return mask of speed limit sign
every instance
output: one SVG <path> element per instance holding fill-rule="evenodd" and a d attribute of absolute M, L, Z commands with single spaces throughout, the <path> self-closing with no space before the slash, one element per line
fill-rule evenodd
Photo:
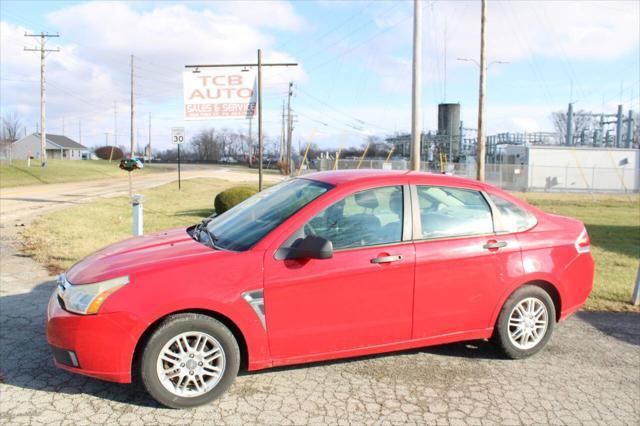
<path fill-rule="evenodd" d="M 185 140 L 185 131 L 184 127 L 172 127 L 171 130 L 171 137 L 172 143 L 177 144 L 182 144 Z"/>

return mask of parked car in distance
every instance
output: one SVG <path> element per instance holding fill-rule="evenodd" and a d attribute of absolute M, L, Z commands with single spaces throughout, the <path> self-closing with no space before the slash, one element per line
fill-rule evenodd
<path fill-rule="evenodd" d="M 124 384 L 139 376 L 148 392 L 160 403 L 175 408 L 193 407 L 214 400 L 230 386 L 241 367 L 252 371 L 277 366 L 349 357 L 469 340 L 492 339 L 508 358 L 524 358 L 539 352 L 550 339 L 556 324 L 580 308 L 592 289 L 594 270 L 588 234 L 580 220 L 545 213 L 490 185 L 457 177 L 416 172 L 353 170 L 310 174 L 277 184 L 219 215 L 194 226 L 133 238 L 111 245 L 75 264 L 59 281 L 48 307 L 47 335 L 56 365 L 66 370 Z"/>
<path fill-rule="evenodd" d="M 225 156 L 221 158 L 220 162 L 223 164 L 237 164 L 238 162 L 234 157 L 230 156 Z"/>

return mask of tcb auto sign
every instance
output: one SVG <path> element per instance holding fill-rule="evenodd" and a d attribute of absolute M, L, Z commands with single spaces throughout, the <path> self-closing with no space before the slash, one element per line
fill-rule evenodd
<path fill-rule="evenodd" d="M 256 73 L 254 69 L 240 68 L 228 68 L 211 68 L 194 71 L 187 71 L 183 72 L 185 120 L 211 119 L 248 118 L 255 115 L 256 105 Z"/>

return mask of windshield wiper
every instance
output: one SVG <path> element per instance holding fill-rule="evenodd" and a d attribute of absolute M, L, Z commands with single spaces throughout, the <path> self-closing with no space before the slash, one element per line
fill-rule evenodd
<path fill-rule="evenodd" d="M 210 231 L 209 231 L 207 227 L 208 223 L 213 219 L 209 217 L 204 219 L 201 223 L 196 226 L 197 236 L 197 241 L 202 242 L 200 235 L 203 231 L 207 236 L 209 238 L 210 244 L 212 248 L 216 248 L 215 243 L 219 238 L 214 234 Z"/>

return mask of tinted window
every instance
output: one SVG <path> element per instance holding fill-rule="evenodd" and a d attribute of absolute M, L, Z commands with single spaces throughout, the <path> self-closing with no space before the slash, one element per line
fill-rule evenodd
<path fill-rule="evenodd" d="M 362 191 L 349 196 L 327 208 L 312 219 L 289 240 L 291 241 L 309 235 L 317 235 L 332 241 L 334 249 L 342 249 L 400 242 L 402 238 L 403 216 L 403 191 L 402 186 L 392 186 Z"/>
<path fill-rule="evenodd" d="M 537 221 L 535 216 L 513 203 L 501 197 L 492 194 L 490 197 L 493 202 L 498 209 L 501 215 L 501 224 L 503 229 L 499 231 L 508 232 L 517 232 L 526 230 L 534 226 Z"/>
<path fill-rule="evenodd" d="M 426 186 L 418 186 L 417 189 L 419 202 L 422 231 L 422 238 L 433 238 L 450 237 L 479 234 L 493 233 L 493 222 L 490 208 L 481 193 L 477 191 L 446 187 Z"/>
<path fill-rule="evenodd" d="M 209 231 L 216 236 L 216 247 L 236 251 L 243 251 L 248 249 L 256 243 L 272 230 L 304 206 L 330 189 L 330 185 L 320 182 L 299 178 L 289 180 L 269 188 L 253 196 L 213 219 L 207 226 Z"/>

